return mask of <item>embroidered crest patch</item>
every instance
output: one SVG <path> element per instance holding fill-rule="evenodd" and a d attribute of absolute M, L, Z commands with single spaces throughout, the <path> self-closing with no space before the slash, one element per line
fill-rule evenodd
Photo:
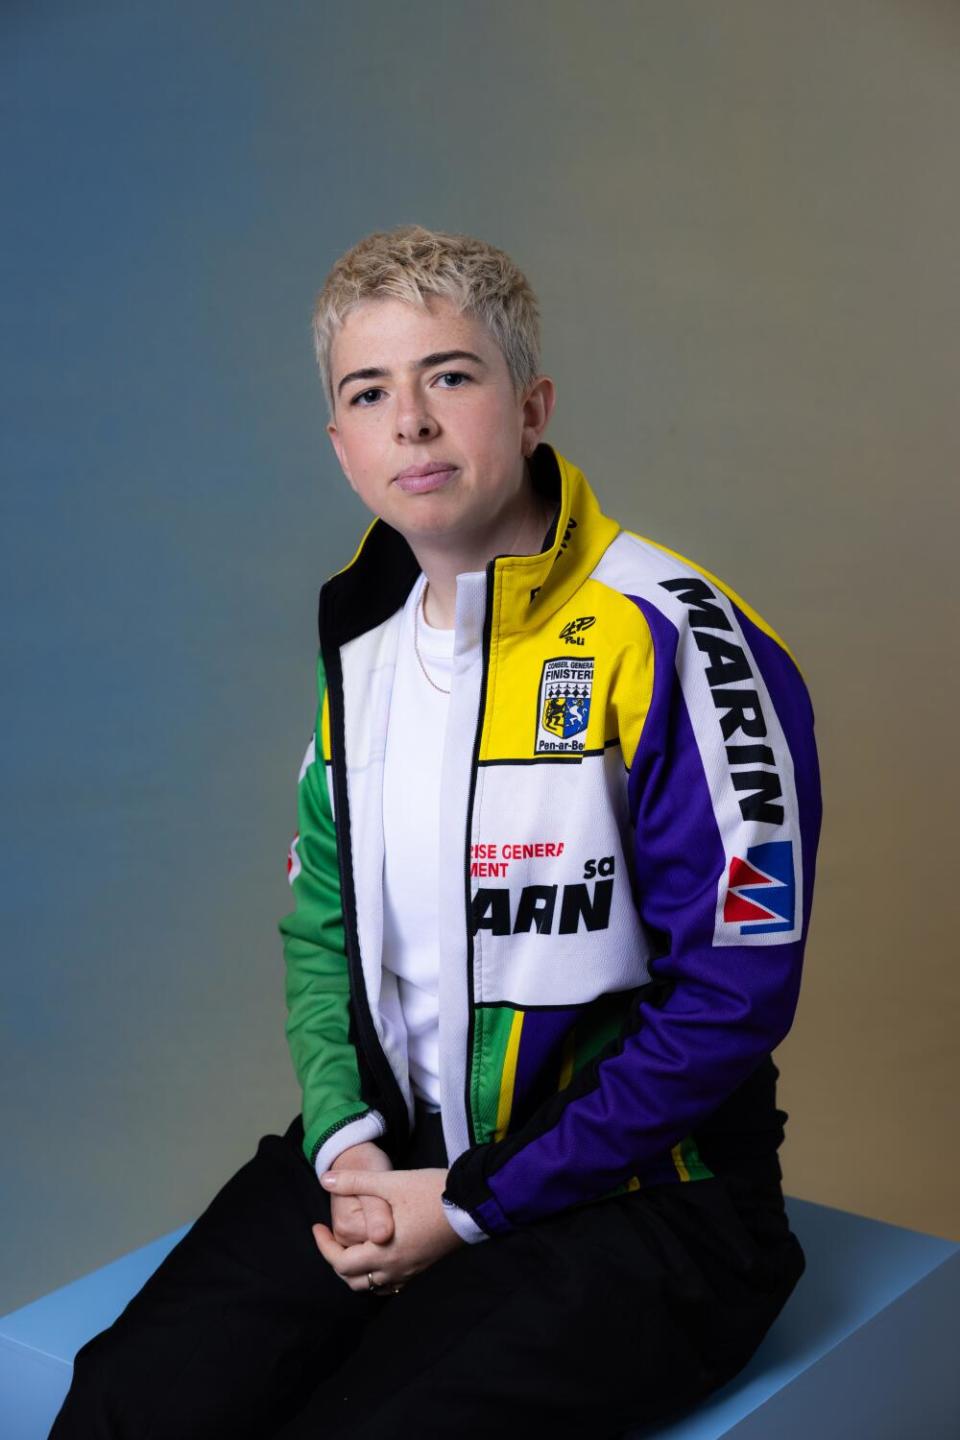
<path fill-rule="evenodd" d="M 566 657 L 547 660 L 544 664 L 540 683 L 535 754 L 579 752 L 584 749 L 583 736 L 588 726 L 594 671 L 594 658 Z"/>

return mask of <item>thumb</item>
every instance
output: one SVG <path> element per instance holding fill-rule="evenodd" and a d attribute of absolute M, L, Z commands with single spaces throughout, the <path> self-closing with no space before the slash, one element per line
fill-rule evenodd
<path fill-rule="evenodd" d="M 332 1191 L 339 1195 L 363 1195 L 378 1196 L 388 1200 L 392 1192 L 391 1188 L 395 1183 L 395 1172 L 366 1170 L 359 1172 L 341 1170 L 336 1172 L 328 1171 L 321 1175 L 320 1182 L 325 1189 Z"/>
<path fill-rule="evenodd" d="M 373 1196 L 360 1196 L 360 1202 L 366 1221 L 367 1237 L 376 1243 L 385 1244 L 393 1239 L 395 1230 L 391 1206 L 385 1199 Z"/>

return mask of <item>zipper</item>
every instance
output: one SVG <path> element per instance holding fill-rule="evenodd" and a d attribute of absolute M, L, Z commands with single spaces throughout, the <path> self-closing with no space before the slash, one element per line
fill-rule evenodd
<path fill-rule="evenodd" d="M 474 741 L 466 820 L 464 875 L 467 945 L 467 984 L 468 1020 L 464 1088 L 465 1115 L 470 1146 L 478 1144 L 472 1113 L 471 1092 L 475 1028 L 474 943 L 470 870 L 472 821 L 487 694 L 492 623 L 496 559 L 486 566 L 486 596 L 482 643 L 482 670 L 477 724 Z"/>

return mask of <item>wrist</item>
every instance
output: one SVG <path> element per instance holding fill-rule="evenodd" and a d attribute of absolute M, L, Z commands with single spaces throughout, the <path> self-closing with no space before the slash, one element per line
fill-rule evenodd
<path fill-rule="evenodd" d="M 373 1142 L 367 1141 L 350 1147 L 340 1153 L 328 1168 L 332 1171 L 373 1169 L 381 1170 L 393 1168 L 389 1158 L 383 1150 Z"/>
<path fill-rule="evenodd" d="M 480 1227 L 471 1214 L 444 1196 L 441 1196 L 441 1209 L 444 1219 L 451 1230 L 463 1244 L 474 1244 L 490 1239 L 489 1234 Z"/>

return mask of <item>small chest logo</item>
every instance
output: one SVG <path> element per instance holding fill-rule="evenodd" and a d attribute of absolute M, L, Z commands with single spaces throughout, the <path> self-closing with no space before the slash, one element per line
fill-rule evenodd
<path fill-rule="evenodd" d="M 582 632 L 592 627 L 596 622 L 596 616 L 581 616 L 572 620 L 559 631 L 560 636 L 567 644 L 581 646 L 585 643 Z"/>
<path fill-rule="evenodd" d="M 562 657 L 547 660 L 543 667 L 538 700 L 538 716 L 535 754 L 574 752 L 584 750 L 583 735 L 588 726 L 594 671 L 594 658 Z"/>

